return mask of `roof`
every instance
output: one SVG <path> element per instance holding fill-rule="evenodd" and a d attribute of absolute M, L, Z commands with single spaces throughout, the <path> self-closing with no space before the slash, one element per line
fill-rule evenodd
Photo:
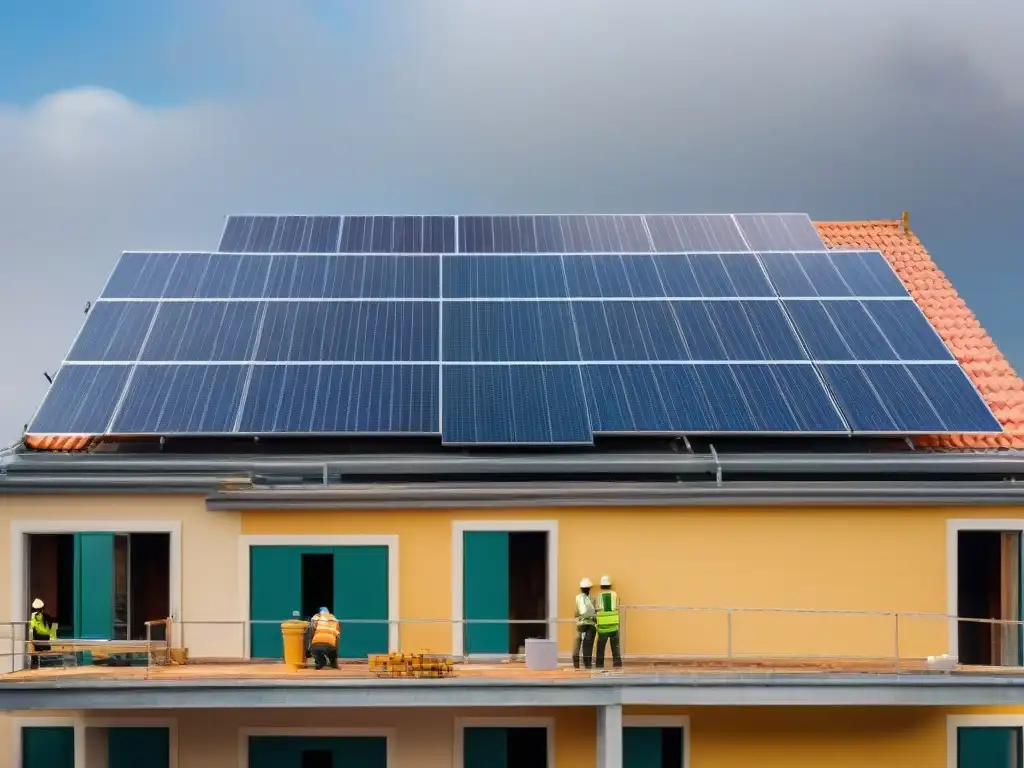
<path fill-rule="evenodd" d="M 884 254 L 945 343 L 964 368 L 1004 429 L 1001 435 L 960 435 L 917 438 L 915 442 L 921 446 L 950 450 L 1009 448 L 1024 448 L 1024 383 L 1012 367 L 949 280 L 937 266 L 917 236 L 905 230 L 900 219 L 845 222 L 817 222 L 816 226 L 827 247 L 877 249 Z"/>
<path fill-rule="evenodd" d="M 954 435 L 918 437 L 913 442 L 919 447 L 947 451 L 965 451 L 1024 448 L 1024 384 L 948 279 L 938 268 L 917 236 L 898 219 L 842 222 L 817 222 L 816 226 L 827 247 L 878 250 L 883 253 L 945 343 L 964 368 L 1004 429 L 1000 435 Z M 58 452 L 79 452 L 87 449 L 97 442 L 99 435 L 49 435 L 29 437 L 26 442 L 30 449 Z"/>

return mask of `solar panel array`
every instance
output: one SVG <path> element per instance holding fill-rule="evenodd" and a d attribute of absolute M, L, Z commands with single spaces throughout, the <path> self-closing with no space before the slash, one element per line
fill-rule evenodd
<path fill-rule="evenodd" d="M 826 251 L 807 215 L 230 217 L 218 253 L 123 253 L 28 431 L 34 434 L 182 435 L 437 435 L 451 445 L 592 444 L 595 434 L 925 434 L 1000 431 L 1000 425 L 879 251 Z"/>

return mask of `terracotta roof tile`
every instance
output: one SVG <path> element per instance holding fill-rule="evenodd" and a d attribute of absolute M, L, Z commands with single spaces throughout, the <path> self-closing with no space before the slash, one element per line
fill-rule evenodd
<path fill-rule="evenodd" d="M 947 278 L 937 267 L 916 235 L 904 231 L 900 220 L 849 222 L 817 222 L 816 227 L 829 248 L 861 248 L 881 251 L 889 261 L 929 320 L 972 379 L 1004 428 L 1003 435 L 981 436 L 968 435 L 923 437 L 914 441 L 921 446 L 941 449 L 964 450 L 1011 448 L 1024 448 L 1024 384 Z"/>

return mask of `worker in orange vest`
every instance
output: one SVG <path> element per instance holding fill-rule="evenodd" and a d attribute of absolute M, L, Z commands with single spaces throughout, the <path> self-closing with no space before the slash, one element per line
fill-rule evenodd
<path fill-rule="evenodd" d="M 338 669 L 338 645 L 340 634 L 340 623 L 327 607 L 322 607 L 317 615 L 312 618 L 312 636 L 310 644 L 310 654 L 314 660 L 316 669 L 320 670 L 329 664 L 333 669 Z"/>

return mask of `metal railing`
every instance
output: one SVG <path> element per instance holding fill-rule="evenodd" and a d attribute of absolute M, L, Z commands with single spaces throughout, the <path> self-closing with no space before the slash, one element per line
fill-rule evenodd
<path fill-rule="evenodd" d="M 975 662 L 984 667 L 1020 667 L 1024 635 L 1024 621 L 962 618 L 939 613 L 745 607 L 629 605 L 620 610 L 622 660 L 635 664 L 676 664 L 717 669 L 767 670 L 806 669 L 907 672 L 925 669 L 924 658 L 951 652 L 951 638 L 958 640 L 960 663 Z M 454 656 L 457 661 L 517 659 L 525 637 L 545 637 L 555 641 L 562 661 L 570 657 L 576 635 L 574 618 L 513 619 L 402 618 L 389 620 L 342 619 L 341 656 L 355 648 L 364 662 L 366 651 L 420 653 Z M 180 652 L 191 664 L 282 659 L 283 651 L 280 628 L 281 620 L 159 620 L 146 623 L 146 639 L 131 641 L 58 639 L 59 653 L 102 652 L 106 646 L 114 656 L 144 655 L 147 668 L 164 665 Z M 32 651 L 26 622 L 0 623 L 0 672 L 23 669 Z M 159 640 L 159 626 L 167 640 Z"/>

